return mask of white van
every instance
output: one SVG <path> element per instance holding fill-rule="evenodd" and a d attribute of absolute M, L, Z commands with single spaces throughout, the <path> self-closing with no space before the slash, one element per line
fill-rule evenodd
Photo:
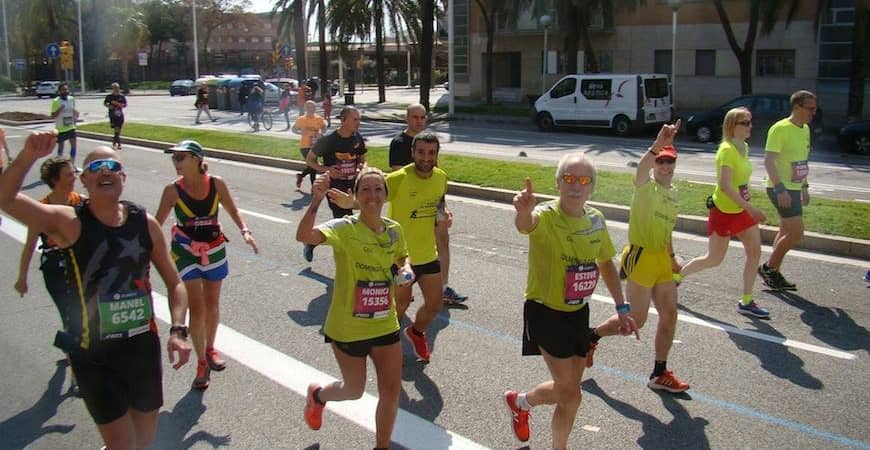
<path fill-rule="evenodd" d="M 564 126 L 610 128 L 619 136 L 624 136 L 637 129 L 670 122 L 672 114 L 672 105 L 667 74 L 575 74 L 565 76 L 535 102 L 533 119 L 542 131 Z"/>

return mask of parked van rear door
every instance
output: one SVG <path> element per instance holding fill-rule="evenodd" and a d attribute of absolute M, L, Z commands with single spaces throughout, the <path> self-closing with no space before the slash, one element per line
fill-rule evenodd
<path fill-rule="evenodd" d="M 642 78 L 643 94 L 643 118 L 644 124 L 654 124 L 671 122 L 672 104 L 667 77 L 664 75 L 647 75 Z"/>

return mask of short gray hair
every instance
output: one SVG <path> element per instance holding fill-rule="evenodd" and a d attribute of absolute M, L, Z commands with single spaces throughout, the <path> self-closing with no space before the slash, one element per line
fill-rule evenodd
<path fill-rule="evenodd" d="M 594 185 L 597 179 L 597 172 L 593 161 L 583 152 L 576 152 L 578 153 L 565 154 L 560 160 L 557 166 L 555 177 L 557 185 L 559 184 L 564 173 L 565 167 L 571 164 L 578 163 L 584 164 L 590 168 L 592 173 L 592 180 Z"/>

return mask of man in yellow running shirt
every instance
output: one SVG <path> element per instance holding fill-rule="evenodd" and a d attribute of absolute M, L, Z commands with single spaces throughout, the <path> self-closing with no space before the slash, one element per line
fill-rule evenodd
<path fill-rule="evenodd" d="M 796 290 L 796 286 L 784 278 L 779 269 L 786 253 L 796 245 L 803 237 L 804 227 L 802 219 L 802 208 L 809 205 L 810 198 L 807 179 L 809 170 L 808 161 L 811 148 L 810 125 L 817 109 L 816 95 L 808 91 L 802 90 L 794 93 L 790 99 L 791 115 L 777 122 L 769 129 L 766 143 L 764 164 L 767 174 L 767 194 L 780 216 L 780 227 L 773 243 L 773 251 L 767 262 L 758 267 L 758 272 L 766 286 L 776 290 Z"/>
<path fill-rule="evenodd" d="M 677 219 L 677 199 L 675 191 L 671 184 L 675 169 L 677 154 L 672 143 L 681 123 L 678 119 L 676 124 L 663 126 L 653 144 L 639 162 L 634 179 L 635 189 L 630 211 L 629 228 L 629 244 L 623 251 L 621 259 L 621 274 L 627 277 L 625 296 L 631 305 L 630 315 L 640 329 L 646 322 L 651 300 L 659 315 L 655 339 L 655 357 L 654 368 L 649 380 L 648 388 L 676 393 L 689 389 L 689 385 L 676 377 L 665 365 L 672 345 L 677 321 L 677 293 L 673 273 L 679 273 L 679 267 L 674 258 L 671 235 Z M 593 355 L 601 337 L 619 334 L 621 324 L 618 315 L 614 315 L 592 330 L 589 350 L 586 355 L 586 366 L 590 368 L 593 364 Z"/>

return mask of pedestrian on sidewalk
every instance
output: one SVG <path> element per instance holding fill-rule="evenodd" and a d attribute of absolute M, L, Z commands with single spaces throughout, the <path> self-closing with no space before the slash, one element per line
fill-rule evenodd
<path fill-rule="evenodd" d="M 515 225 L 518 231 L 529 238 L 528 272 L 523 319 L 524 325 L 522 355 L 542 355 L 552 378 L 524 393 L 509 389 L 504 395 L 515 436 L 522 442 L 530 440 L 529 416 L 531 408 L 542 405 L 556 405 L 551 421 L 553 449 L 566 449 L 581 401 L 581 383 L 589 344 L 589 301 L 601 275 L 615 302 L 622 335 L 637 334 L 637 326 L 629 313 L 631 308 L 624 300 L 618 273 L 612 260 L 615 252 L 604 218 L 600 211 L 585 204 L 594 190 L 596 172 L 592 161 L 581 152 L 562 157 L 556 170 L 557 199 L 536 205 L 531 179 L 526 178 L 525 188 L 514 197 Z"/>
<path fill-rule="evenodd" d="M 428 117 L 426 108 L 421 104 L 413 104 L 407 107 L 405 118 L 406 126 L 405 130 L 391 140 L 389 151 L 389 166 L 395 171 L 414 163 L 412 148 L 412 143 L 415 137 L 426 128 Z M 442 281 L 442 300 L 449 305 L 458 305 L 463 303 L 468 299 L 467 295 L 460 294 L 449 285 L 450 257 L 449 230 L 453 222 L 453 213 L 447 208 L 446 201 L 439 203 L 436 219 L 436 237 L 437 251 L 441 267 Z"/>
<path fill-rule="evenodd" d="M 308 386 L 304 414 L 305 423 L 313 430 L 321 429 L 323 409 L 327 403 L 358 399 L 364 394 L 367 378 L 367 357 L 371 358 L 375 367 L 378 398 L 375 414 L 375 449 L 389 448 L 398 409 L 401 387 L 402 359 L 396 303 L 396 282 L 411 283 L 414 275 L 409 263 L 405 239 L 399 223 L 381 216 L 388 190 L 382 171 L 369 167 L 360 172 L 353 187 L 353 195 L 362 208 L 358 214 L 336 218 L 319 225 L 314 225 L 318 207 L 326 195 L 330 183 L 327 175 L 319 176 L 312 188 L 312 200 L 297 228 L 296 239 L 306 245 L 328 244 L 334 248 L 335 272 L 333 293 L 323 328 L 324 340 L 330 344 L 343 379 L 324 385 L 313 383 Z"/>
<path fill-rule="evenodd" d="M 228 276 L 228 264 L 226 256 L 226 237 L 218 220 L 219 204 L 224 209 L 238 227 L 244 242 L 252 247 L 254 254 L 258 253 L 258 248 L 251 232 L 240 215 L 225 181 L 221 178 L 209 174 L 202 147 L 196 141 L 186 140 L 164 151 L 172 155 L 172 162 L 179 177 L 165 187 L 155 217 L 161 227 L 173 209 L 177 221 L 171 232 L 171 253 L 177 269 L 187 290 L 190 309 L 190 333 L 193 346 L 198 360 L 196 374 L 191 387 L 197 390 L 204 390 L 210 385 L 210 371 L 223 371 L 227 363 L 214 348 L 217 328 L 220 321 L 220 296 L 223 279 Z"/>
<path fill-rule="evenodd" d="M 58 96 L 52 100 L 50 108 L 52 118 L 56 120 L 55 127 L 57 134 L 57 156 L 63 156 L 64 144 L 66 141 L 70 141 L 70 160 L 75 168 L 76 146 L 76 122 L 79 116 L 79 112 L 77 110 L 74 96 L 70 95 L 69 85 L 65 82 L 60 82 L 58 89 Z M 81 173 L 80 169 L 76 166 L 76 173 Z"/>
<path fill-rule="evenodd" d="M 753 288 L 761 252 L 761 241 L 759 224 L 766 220 L 765 214 L 759 209 L 751 204 L 750 186 L 751 182 L 752 164 L 749 158 L 750 150 L 747 142 L 751 135 L 752 127 L 752 114 L 746 107 L 740 107 L 729 110 L 724 117 L 722 126 L 723 136 L 715 157 L 717 181 L 713 194 L 708 200 L 710 211 L 708 221 L 708 250 L 705 255 L 693 259 L 683 266 L 677 277 L 677 281 L 694 273 L 720 265 L 726 255 L 731 237 L 736 237 L 742 242 L 746 258 L 743 273 L 742 294 L 737 306 L 737 313 L 762 318 L 769 318 L 769 311 L 753 300 Z"/>
<path fill-rule="evenodd" d="M 332 95 L 331 90 L 324 90 L 324 98 L 322 103 L 322 107 L 326 121 L 327 128 L 331 127 L 331 118 L 333 107 L 331 96 Z M 328 84 L 325 85 L 329 86 Z"/>
<path fill-rule="evenodd" d="M 158 412 L 163 403 L 162 363 L 158 325 L 155 319 L 150 274 L 153 265 L 166 285 L 171 322 L 166 350 L 173 368 L 178 369 L 187 362 L 190 352 L 186 328 L 187 294 L 171 259 L 159 225 L 141 206 L 121 199 L 126 176 L 117 152 L 105 146 L 98 147 L 86 156 L 81 180 L 90 197 L 80 207 L 41 203 L 19 192 L 23 180 L 35 161 L 51 154 L 57 136 L 52 132 L 36 132 L 28 137 L 23 150 L 0 178 L 0 207 L 30 228 L 39 229 L 63 249 L 71 265 L 83 269 L 71 273 L 68 279 L 78 299 L 68 303 L 69 332 L 59 332 L 54 342 L 69 355 L 82 398 L 107 448 L 149 448 L 153 442 L 158 424 Z"/>
<path fill-rule="evenodd" d="M 794 93 L 790 98 L 791 110 L 790 116 L 779 121 L 769 128 L 766 141 L 764 166 L 767 174 L 767 195 L 780 216 L 779 227 L 773 243 L 773 250 L 767 262 L 758 267 L 758 272 L 766 286 L 776 290 L 797 290 L 796 285 L 785 278 L 779 270 L 787 253 L 800 242 L 804 235 L 803 208 L 809 205 L 810 199 L 808 178 L 809 170 L 808 162 L 811 150 L 811 123 L 817 110 L 817 100 L 815 95 L 808 91 L 802 90 Z"/>
<path fill-rule="evenodd" d="M 325 133 L 326 125 L 323 117 L 315 113 L 316 107 L 315 102 L 309 100 L 305 102 L 305 114 L 298 117 L 294 123 L 292 129 L 293 132 L 301 135 L 300 144 L 300 151 L 304 160 L 306 160 L 310 150 L 317 140 Z M 301 173 L 296 175 L 296 188 L 301 189 L 302 183 L 306 175 L 308 175 L 313 186 L 317 172 L 307 164 L 305 168 Z"/>
<path fill-rule="evenodd" d="M 289 119 L 289 113 L 291 105 L 292 95 L 291 87 L 288 82 L 281 93 L 279 100 L 279 110 L 283 115 L 286 122 L 286 126 L 285 131 L 290 129 L 291 125 Z"/>
<path fill-rule="evenodd" d="M 678 378 L 667 367 L 667 359 L 672 346 L 677 324 L 677 292 L 673 274 L 679 272 L 679 266 L 674 258 L 672 234 L 677 218 L 677 193 L 672 184 L 678 154 L 672 144 L 681 124 L 679 119 L 675 125 L 663 125 L 654 142 L 638 163 L 634 180 L 634 191 L 631 203 L 628 234 L 629 243 L 622 252 L 620 274 L 627 279 L 625 291 L 626 299 L 631 306 L 629 314 L 640 329 L 646 323 L 651 301 L 659 315 L 654 341 L 654 366 L 647 387 L 677 393 L 689 390 L 689 385 Z M 614 314 L 591 331 L 589 350 L 586 354 L 586 368 L 592 367 L 594 354 L 602 337 L 618 335 L 621 323 L 618 314 Z"/>
<path fill-rule="evenodd" d="M 104 100 L 104 104 L 108 109 L 108 115 L 110 120 L 110 124 L 114 131 L 113 140 L 113 148 L 120 150 L 121 146 L 120 136 L 121 130 L 124 124 L 124 110 L 127 106 L 126 98 L 120 91 L 120 87 L 118 82 L 111 83 L 112 93 L 106 96 Z"/>
<path fill-rule="evenodd" d="M 197 109 L 197 116 L 196 114 L 195 124 L 201 124 L 200 120 L 200 116 L 204 111 L 212 122 L 217 121 L 210 113 L 208 102 L 208 87 L 202 83 L 197 90 L 197 96 L 195 102 L 195 106 Z"/>

